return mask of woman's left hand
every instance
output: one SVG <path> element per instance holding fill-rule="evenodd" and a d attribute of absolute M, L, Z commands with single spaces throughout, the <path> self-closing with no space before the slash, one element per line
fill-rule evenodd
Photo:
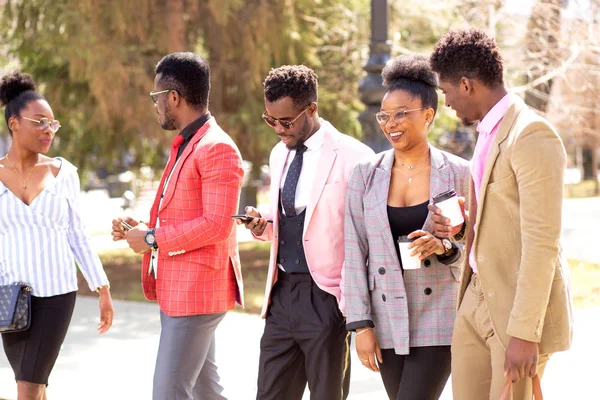
<path fill-rule="evenodd" d="M 100 322 L 97 329 L 100 334 L 104 334 L 109 330 L 111 326 L 113 321 L 114 311 L 113 307 L 112 300 L 109 288 L 106 286 L 99 291 Z"/>
<path fill-rule="evenodd" d="M 408 235 L 408 239 L 418 238 L 407 247 L 412 250 L 411 257 L 419 254 L 419 259 L 423 260 L 433 254 L 440 255 L 444 254 L 446 250 L 443 245 L 442 241 L 434 236 L 430 233 L 423 230 L 418 230 L 413 232 Z"/>

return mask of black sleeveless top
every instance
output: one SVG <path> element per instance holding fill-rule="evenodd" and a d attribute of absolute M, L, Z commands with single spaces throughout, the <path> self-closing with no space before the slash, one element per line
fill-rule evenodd
<path fill-rule="evenodd" d="M 397 241 L 400 236 L 407 235 L 417 230 L 422 229 L 428 214 L 428 208 L 429 200 L 428 200 L 420 204 L 414 206 L 398 207 L 387 206 L 388 218 L 394 243 L 399 261 L 400 259 L 399 246 Z M 401 269 L 402 268 L 402 264 L 400 260 Z"/>

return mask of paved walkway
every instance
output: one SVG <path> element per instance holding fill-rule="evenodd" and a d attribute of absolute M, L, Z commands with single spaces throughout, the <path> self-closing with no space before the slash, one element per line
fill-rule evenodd
<path fill-rule="evenodd" d="M 95 330 L 98 318 L 97 301 L 88 297 L 79 297 L 71 327 L 51 379 L 48 393 L 50 400 L 107 400 L 151 399 L 151 385 L 158 342 L 159 328 L 158 307 L 153 303 L 115 301 L 115 322 L 113 328 L 107 335 L 99 336 Z M 548 366 L 543 381 L 545 400 L 565 400 L 597 397 L 596 368 L 595 361 L 600 358 L 600 347 L 597 343 L 597 336 L 600 331 L 600 307 L 576 312 L 576 334 L 572 350 L 554 355 Z M 245 400 L 255 398 L 260 337 L 265 323 L 257 316 L 238 313 L 229 313 L 218 329 L 218 358 L 223 385 L 230 400 Z M 600 219 L 600 198 L 565 200 L 563 231 L 563 242 L 568 257 L 600 263 L 600 254 L 597 250 L 597 237 L 593 230 Z M 102 233 L 93 237 L 95 248 L 111 248 L 125 243 L 114 243 L 106 231 L 110 226 L 110 219 L 121 214 L 119 199 L 108 200 L 99 193 L 86 195 L 82 210 L 91 232 Z M 386 398 L 379 376 L 361 366 L 352 350 L 352 376 L 350 400 L 373 400 Z M 12 373 L 4 355 L 0 353 L 0 398 L 17 399 Z M 242 226 L 238 232 L 238 240 L 249 240 L 248 232 Z M 440 399 L 448 400 L 452 399 L 450 382 Z"/>
<path fill-rule="evenodd" d="M 113 328 L 107 335 L 99 336 L 95 330 L 98 316 L 97 301 L 88 297 L 79 297 L 77 303 L 72 324 L 58 361 L 51 378 L 48 394 L 50 400 L 133 400 L 151 399 L 151 385 L 158 342 L 159 326 L 158 309 L 156 304 L 115 301 L 116 316 Z M 583 310 L 576 314 L 576 335 L 572 350 L 554 355 L 549 364 L 543 380 L 545 400 L 567 400 L 597 397 L 597 377 L 596 362 L 600 357 L 600 347 L 597 343 L 597 334 L 600 330 L 600 308 Z M 217 355 L 223 385 L 229 400 L 255 399 L 259 344 L 264 322 L 257 316 L 233 312 L 228 314 L 217 331 Z M 360 365 L 353 348 L 352 361 L 351 400 L 373 400 L 386 398 L 379 376 Z M 0 354 L 0 398 L 16 400 L 16 393 L 12 372 L 4 356 Z M 450 383 L 440 399 L 452 400 Z"/>

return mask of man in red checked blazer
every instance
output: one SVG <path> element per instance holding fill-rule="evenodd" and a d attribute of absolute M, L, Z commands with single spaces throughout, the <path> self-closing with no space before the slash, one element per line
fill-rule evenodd
<path fill-rule="evenodd" d="M 157 65 L 152 97 L 162 129 L 181 131 L 173 140 L 168 164 L 164 171 L 152 209 L 148 225 L 129 218 L 113 220 L 113 240 L 125 239 L 136 253 L 143 253 L 142 278 L 144 294 L 150 300 L 157 300 L 160 307 L 161 334 L 154 379 L 153 400 L 192 399 L 224 399 L 215 362 L 215 330 L 227 311 L 234 308 L 236 301 L 242 306 L 243 289 L 234 223 L 230 216 L 236 213 L 243 174 L 240 152 L 232 140 L 217 124 L 208 111 L 208 97 L 210 86 L 210 70 L 206 61 L 194 53 L 174 53 L 166 56 Z"/>

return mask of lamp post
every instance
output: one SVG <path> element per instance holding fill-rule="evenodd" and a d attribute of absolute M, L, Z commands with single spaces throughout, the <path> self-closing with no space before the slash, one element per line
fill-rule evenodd
<path fill-rule="evenodd" d="M 391 44 L 388 40 L 388 9 L 387 0 L 371 0 L 371 42 L 369 48 L 369 59 L 363 69 L 368 73 L 360 82 L 358 90 L 360 95 L 360 100 L 366 105 L 366 109 L 359 115 L 359 120 L 361 124 L 363 133 L 363 142 L 372 148 L 376 153 L 391 148 L 390 144 L 382 133 L 376 120 L 374 114 L 379 111 L 385 89 L 382 85 L 381 71 L 390 57 Z"/>

